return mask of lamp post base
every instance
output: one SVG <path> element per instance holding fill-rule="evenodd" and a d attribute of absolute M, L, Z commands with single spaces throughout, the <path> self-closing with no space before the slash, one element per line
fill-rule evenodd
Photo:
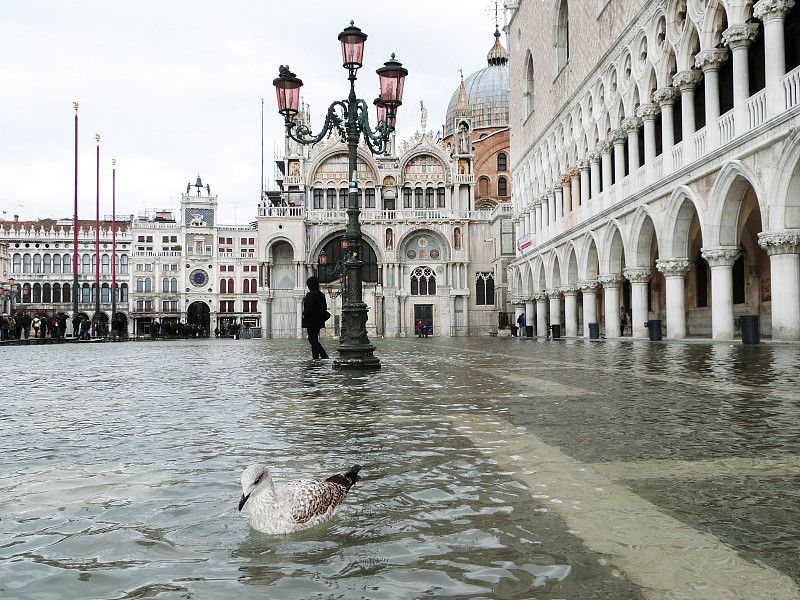
<path fill-rule="evenodd" d="M 340 345 L 337 349 L 340 355 L 339 358 L 333 360 L 332 365 L 334 368 L 345 369 L 381 369 L 380 359 L 372 355 L 376 348 L 373 345 L 369 344 L 366 345 L 344 346 Z"/>

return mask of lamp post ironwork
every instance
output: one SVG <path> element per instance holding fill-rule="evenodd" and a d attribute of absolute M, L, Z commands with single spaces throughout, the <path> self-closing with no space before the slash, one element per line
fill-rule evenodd
<path fill-rule="evenodd" d="M 368 105 L 364 100 L 357 98 L 355 91 L 356 72 L 362 65 L 364 43 L 367 37 L 352 21 L 338 36 L 342 49 L 343 67 L 349 71 L 350 91 L 347 99 L 333 102 L 328 108 L 323 129 L 315 136 L 306 124 L 294 120 L 299 111 L 300 89 L 303 84 L 287 66 L 280 66 L 279 77 L 272 82 L 276 89 L 279 113 L 284 116 L 287 135 L 298 143 L 313 145 L 335 132 L 347 144 L 349 161 L 348 221 L 344 236 L 347 243 L 347 257 L 344 267 L 344 300 L 342 308 L 342 328 L 338 350 L 340 357 L 332 362 L 338 368 L 380 369 L 380 360 L 373 355 L 375 348 L 367 337 L 367 306 L 363 299 L 362 276 L 362 236 L 359 218 L 357 175 L 357 150 L 361 135 L 372 154 L 384 154 L 390 145 L 398 108 L 401 104 L 405 77 L 409 73 L 394 56 L 376 71 L 380 82 L 380 96 L 374 102 L 377 112 L 377 123 L 374 130 L 369 126 Z"/>

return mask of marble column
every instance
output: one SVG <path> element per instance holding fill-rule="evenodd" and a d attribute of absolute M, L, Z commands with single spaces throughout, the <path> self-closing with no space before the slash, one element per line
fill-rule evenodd
<path fill-rule="evenodd" d="M 720 146 L 720 139 L 718 121 L 720 114 L 719 70 L 728 57 L 728 51 L 723 48 L 713 48 L 699 52 L 695 58 L 695 65 L 702 70 L 705 81 L 705 95 L 706 133 L 707 149 L 711 150 Z"/>
<path fill-rule="evenodd" d="M 733 83 L 735 135 L 741 135 L 750 129 L 750 124 L 747 104 L 750 95 L 749 82 L 748 49 L 757 35 L 758 27 L 757 23 L 745 23 L 731 26 L 723 32 L 722 37 L 723 41 L 731 50 L 733 57 Z"/>
<path fill-rule="evenodd" d="M 613 146 L 612 141 L 608 140 L 600 142 L 599 146 L 601 153 L 602 177 L 602 187 L 603 193 L 607 194 L 612 185 L 613 175 L 612 150 Z"/>
<path fill-rule="evenodd" d="M 652 275 L 652 271 L 650 267 L 634 267 L 624 269 L 624 275 L 631 283 L 631 321 L 632 337 L 637 338 L 644 338 L 649 337 L 648 329 L 644 324 L 649 320 L 648 303 L 648 283 Z"/>
<path fill-rule="evenodd" d="M 785 108 L 782 80 L 786 73 L 785 56 L 784 23 L 787 14 L 795 4 L 794 0 L 760 0 L 753 6 L 753 15 L 764 23 L 764 31 L 767 105 L 767 116 L 773 116 L 782 112 Z"/>
<path fill-rule="evenodd" d="M 670 86 L 660 88 L 653 94 L 653 98 L 659 105 L 661 109 L 662 119 L 662 146 L 663 166 L 662 170 L 664 175 L 668 174 L 674 171 L 674 164 L 672 155 L 674 144 L 674 107 L 680 92 L 674 87 Z"/>
<path fill-rule="evenodd" d="M 692 267 L 692 261 L 687 258 L 675 258 L 671 259 L 656 260 L 656 268 L 664 274 L 666 285 L 666 330 L 668 339 L 684 339 L 686 335 L 685 277 Z"/>
<path fill-rule="evenodd" d="M 561 291 L 558 289 L 552 289 L 546 291 L 549 301 L 549 317 L 550 325 L 558 324 L 559 326 L 561 322 L 561 299 L 560 301 Z"/>
<path fill-rule="evenodd" d="M 576 167 L 569 168 L 568 174 L 570 178 L 570 184 L 571 200 L 570 205 L 571 211 L 576 211 L 581 202 L 581 173 L 580 169 Z"/>
<path fill-rule="evenodd" d="M 642 121 L 644 129 L 644 156 L 645 164 L 648 168 L 651 173 L 656 156 L 656 129 L 655 127 L 656 119 L 661 110 L 660 105 L 653 103 L 641 105 L 637 110 L 637 115 Z"/>
<path fill-rule="evenodd" d="M 552 193 L 546 193 L 540 197 L 540 205 L 541 207 L 539 217 L 539 229 L 540 231 L 549 226 L 551 222 L 550 215 L 550 206 L 552 203 Z"/>
<path fill-rule="evenodd" d="M 600 154 L 596 151 L 589 154 L 590 176 L 590 188 L 589 199 L 596 199 L 600 193 L 601 187 L 601 169 Z"/>
<path fill-rule="evenodd" d="M 578 337 L 577 298 L 578 290 L 576 286 L 565 286 L 559 289 L 564 296 L 565 326 L 565 335 L 568 337 Z"/>
<path fill-rule="evenodd" d="M 611 139 L 614 149 L 614 183 L 620 185 L 625 176 L 625 158 L 624 154 L 625 148 L 625 142 L 627 138 L 625 131 L 619 129 L 611 132 Z"/>
<path fill-rule="evenodd" d="M 695 159 L 694 138 L 696 127 L 694 105 L 694 91 L 696 87 L 702 79 L 702 72 L 695 70 L 686 70 L 677 73 L 673 78 L 673 84 L 679 88 L 681 96 L 682 144 L 682 148 L 683 162 L 681 166 L 684 166 Z"/>
<path fill-rule="evenodd" d="M 532 296 L 525 297 L 525 318 L 526 326 L 531 326 L 535 328 L 535 304 L 534 300 Z"/>
<path fill-rule="evenodd" d="M 557 184 L 554 188 L 553 192 L 554 198 L 552 214 L 553 216 L 553 223 L 559 220 L 563 215 L 563 188 L 561 184 Z"/>
<path fill-rule="evenodd" d="M 619 337 L 619 330 L 620 322 L 619 318 L 620 296 L 620 286 L 623 282 L 623 278 L 621 274 L 611 274 L 598 277 L 599 284 L 603 286 L 604 292 L 605 322 L 605 334 L 607 338 Z"/>
<path fill-rule="evenodd" d="M 589 336 L 589 323 L 597 323 L 597 297 L 596 293 L 599 286 L 598 281 L 584 281 L 579 283 L 578 286 L 582 293 L 583 305 L 583 322 L 584 330 L 583 335 L 588 338 Z"/>
<path fill-rule="evenodd" d="M 642 125 L 642 120 L 637 117 L 630 117 L 623 121 L 622 126 L 627 135 L 628 147 L 628 157 L 629 173 L 634 174 L 640 166 L 639 159 L 639 152 L 640 154 L 638 132 Z"/>
<path fill-rule="evenodd" d="M 571 179 L 568 173 L 561 176 L 562 195 L 561 212 L 562 216 L 572 211 L 572 194 Z"/>
<path fill-rule="evenodd" d="M 716 340 L 731 340 L 734 336 L 734 323 L 732 290 L 733 286 L 732 277 L 732 266 L 741 253 L 739 247 L 721 247 L 701 250 L 702 257 L 707 261 L 711 269 L 711 286 L 712 338 Z"/>
<path fill-rule="evenodd" d="M 800 231 L 795 230 L 790 232 L 762 233 L 758 235 L 759 244 L 769 254 L 770 264 L 772 310 L 772 338 L 778 340 L 800 340 Z"/>
<path fill-rule="evenodd" d="M 536 302 L 536 336 L 547 337 L 548 335 L 547 303 L 547 297 L 545 293 L 537 293 L 533 296 Z"/>
<path fill-rule="evenodd" d="M 303 338 L 302 317 L 302 313 L 304 294 L 295 290 L 293 295 L 295 300 L 296 320 L 295 326 L 296 334 L 296 338 Z"/>
<path fill-rule="evenodd" d="M 588 203 L 590 196 L 590 163 L 588 159 L 583 160 L 579 160 L 577 164 L 579 172 L 579 199 L 578 204 L 583 205 Z"/>

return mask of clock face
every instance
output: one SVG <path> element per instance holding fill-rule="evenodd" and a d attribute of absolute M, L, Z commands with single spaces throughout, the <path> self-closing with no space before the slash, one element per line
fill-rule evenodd
<path fill-rule="evenodd" d="M 198 287 L 204 287 L 208 283 L 209 277 L 206 271 L 202 269 L 194 269 L 190 274 L 189 279 L 193 286 Z"/>

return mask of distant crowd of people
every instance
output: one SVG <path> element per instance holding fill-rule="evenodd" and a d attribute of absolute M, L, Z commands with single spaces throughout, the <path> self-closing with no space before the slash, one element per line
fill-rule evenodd
<path fill-rule="evenodd" d="M 31 316 L 26 310 L 12 314 L 3 313 L 0 319 L 0 341 L 36 338 L 64 338 L 67 327 L 67 314 L 41 317 L 39 315 Z"/>

